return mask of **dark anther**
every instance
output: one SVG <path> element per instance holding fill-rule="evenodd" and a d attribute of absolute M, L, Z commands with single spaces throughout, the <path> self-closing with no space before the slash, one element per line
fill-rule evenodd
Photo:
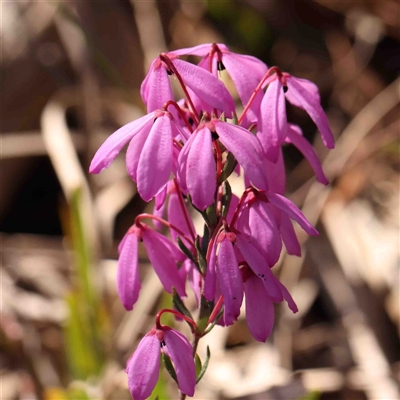
<path fill-rule="evenodd" d="M 168 75 L 172 75 L 174 73 L 168 69 L 166 69 L 166 71 Z"/>
<path fill-rule="evenodd" d="M 218 71 L 222 71 L 226 69 L 223 63 L 221 62 L 223 61 L 217 61 L 217 69 Z"/>
<path fill-rule="evenodd" d="M 165 346 L 166 346 L 166 344 L 164 340 L 160 341 L 160 346 L 161 348 Z"/>
<path fill-rule="evenodd" d="M 194 121 L 190 116 L 188 119 L 188 123 L 191 125 L 193 125 Z"/>
<path fill-rule="evenodd" d="M 216 132 L 212 131 L 211 133 L 213 141 L 214 140 L 218 140 L 219 138 L 219 136 Z"/>
<path fill-rule="evenodd" d="M 233 300 L 236 300 L 236 297 L 233 297 Z"/>
<path fill-rule="evenodd" d="M 287 86 L 283 86 L 283 90 L 285 94 L 288 90 L 288 87 Z"/>

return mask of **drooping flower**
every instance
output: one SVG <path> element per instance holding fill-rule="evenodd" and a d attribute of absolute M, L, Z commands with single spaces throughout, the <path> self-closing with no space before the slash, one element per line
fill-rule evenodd
<path fill-rule="evenodd" d="M 234 83 L 243 106 L 247 104 L 255 89 L 269 68 L 260 60 L 254 57 L 231 52 L 225 44 L 217 43 L 210 43 L 188 48 L 181 49 L 168 53 L 176 56 L 187 55 L 193 55 L 203 57 L 198 65 L 218 76 L 218 71 L 226 70 Z M 258 110 L 262 97 L 262 93 L 258 92 L 250 108 L 247 113 L 247 118 L 249 122 L 257 122 Z"/>
<path fill-rule="evenodd" d="M 200 99 L 211 107 L 225 113 L 226 116 L 230 118 L 235 109 L 233 100 L 225 86 L 219 79 L 209 72 L 197 66 L 177 58 L 177 55 L 170 53 L 163 53 L 157 59 L 152 62 L 147 75 L 141 86 L 141 92 L 142 98 L 147 107 L 149 112 L 162 107 L 167 100 L 174 100 L 168 75 L 175 74 L 175 69 L 182 79 L 184 85 L 191 89 Z M 161 90 L 157 90 L 160 86 Z"/>
<path fill-rule="evenodd" d="M 122 240 L 119 246 L 119 255 L 116 282 L 117 280 L 117 291 L 123 305 L 128 311 L 132 309 L 138 298 L 141 286 L 139 274 L 138 261 L 138 244 L 141 237 L 141 230 L 134 225 L 127 233 Z"/>
<path fill-rule="evenodd" d="M 235 158 L 242 167 L 247 178 L 259 189 L 264 190 L 267 188 L 267 179 L 264 173 L 260 145 L 256 137 L 247 130 L 239 126 L 227 123 L 213 118 L 211 121 L 200 124 L 186 143 L 180 153 L 178 159 L 178 180 L 183 190 L 188 192 L 192 197 L 193 204 L 198 208 L 203 210 L 212 204 L 216 188 L 216 164 L 212 146 L 213 136 L 217 138 L 229 152 L 231 152 Z"/>
<path fill-rule="evenodd" d="M 314 122 L 320 132 L 324 144 L 330 149 L 334 147 L 334 139 L 329 124 L 328 120 L 321 106 L 318 88 L 311 82 L 307 80 L 294 77 L 287 73 L 282 73 L 279 71 L 267 80 L 268 86 L 262 100 L 261 105 L 258 137 L 263 148 L 265 155 L 273 162 L 277 161 L 279 148 L 285 140 L 288 134 L 288 126 L 286 112 L 285 98 L 292 104 L 305 110 Z"/>
<path fill-rule="evenodd" d="M 143 117 L 124 126 L 111 135 L 103 144 L 96 153 L 88 170 L 92 173 L 100 173 L 103 169 L 108 167 L 125 145 L 126 143 L 130 142 L 126 155 L 126 160 L 127 170 L 132 179 L 136 182 L 139 194 L 145 201 L 149 201 L 162 190 L 169 179 L 174 163 L 173 138 L 181 133 L 180 129 L 169 112 L 158 110 L 150 113 Z"/>
<path fill-rule="evenodd" d="M 179 389 L 188 396 L 194 396 L 196 381 L 196 374 L 194 360 L 192 354 L 192 347 L 184 336 L 177 331 L 167 326 L 163 326 L 159 328 L 154 328 L 144 336 L 130 360 L 128 360 L 126 372 L 128 375 L 128 386 L 134 400 L 143 400 L 148 398 L 151 394 L 158 380 L 160 365 L 160 356 L 162 352 L 170 358 L 174 366 L 177 378 Z"/>

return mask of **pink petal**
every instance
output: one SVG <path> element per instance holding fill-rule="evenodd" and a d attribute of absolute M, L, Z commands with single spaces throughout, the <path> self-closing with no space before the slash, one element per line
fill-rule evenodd
<path fill-rule="evenodd" d="M 278 280 L 277 281 L 277 282 L 281 290 L 283 296 L 292 312 L 294 313 L 298 312 L 298 308 L 292 297 L 286 287 Z"/>
<path fill-rule="evenodd" d="M 276 279 L 266 261 L 262 255 L 252 243 L 251 237 L 245 234 L 241 233 L 236 235 L 236 242 L 239 249 L 241 253 L 252 270 L 256 276 L 262 280 L 265 288 L 268 294 L 274 302 L 281 302 L 283 298 L 280 290 L 276 283 Z"/>
<path fill-rule="evenodd" d="M 246 105 L 258 84 L 267 71 L 267 66 L 262 62 L 253 57 L 227 52 L 222 53 L 222 59 L 223 63 L 236 86 L 239 96 L 243 105 Z M 256 122 L 258 115 L 258 110 L 252 106 L 247 112 L 247 118 L 252 122 Z M 260 102 L 262 97 L 262 90 L 258 93 L 261 97 Z"/>
<path fill-rule="evenodd" d="M 302 80 L 291 76 L 287 78 L 288 86 L 288 90 L 286 93 L 286 97 L 289 102 L 298 106 L 306 111 L 319 129 L 323 141 L 326 147 L 330 149 L 334 148 L 334 138 L 329 125 L 327 117 L 319 102 L 319 96 L 316 96 L 314 91 L 309 91 L 310 85 L 304 85 L 304 80 Z"/>
<path fill-rule="evenodd" d="M 172 90 L 168 75 L 165 68 L 160 62 L 159 65 L 150 72 L 148 81 L 146 82 L 146 86 L 147 100 L 143 99 L 147 107 L 148 112 L 155 111 L 153 110 L 161 109 L 165 103 L 169 100 L 174 100 L 174 96 Z"/>
<path fill-rule="evenodd" d="M 127 172 L 134 182 L 137 182 L 137 178 L 138 166 L 143 148 L 148 137 L 150 131 L 153 125 L 149 125 L 146 129 L 139 132 L 129 144 L 126 154 L 126 164 Z"/>
<path fill-rule="evenodd" d="M 209 72 L 199 67 L 181 60 L 175 59 L 173 62 L 186 85 L 191 89 L 204 101 L 210 105 L 225 113 L 228 118 L 232 118 L 232 113 L 235 109 L 233 99 L 224 85 L 221 81 Z"/>
<path fill-rule="evenodd" d="M 185 55 L 191 55 L 203 57 L 207 55 L 210 51 L 212 46 L 212 43 L 209 43 L 200 45 L 192 47 L 180 49 L 168 52 L 168 55 L 180 56 Z"/>
<path fill-rule="evenodd" d="M 185 283 L 179 274 L 177 266 L 177 257 L 171 248 L 173 244 L 163 235 L 149 228 L 147 228 L 142 230 L 142 234 L 143 242 L 147 251 L 149 259 L 154 269 L 165 289 L 170 293 L 172 292 L 172 287 L 176 287 L 177 293 L 181 296 L 186 296 L 185 289 Z M 176 252 L 180 252 L 179 251 L 176 247 Z"/>
<path fill-rule="evenodd" d="M 295 220 L 309 235 L 316 236 L 320 233 L 311 225 L 304 215 L 295 204 L 281 195 L 270 192 L 268 192 L 267 195 L 269 201 L 275 206 L 287 214 L 290 218 Z"/>
<path fill-rule="evenodd" d="M 189 237 L 192 237 L 184 215 L 184 211 L 181 208 L 181 204 L 179 200 L 179 196 L 182 196 L 175 191 L 177 190 L 173 190 L 169 197 L 168 208 L 168 221 L 183 232 Z M 173 229 L 171 229 L 171 235 L 176 242 L 178 235 L 183 240 L 186 246 L 191 247 L 191 244 L 187 241 Z M 190 227 L 192 232 L 196 231 L 195 230 L 191 219 L 189 218 Z"/>
<path fill-rule="evenodd" d="M 138 261 L 138 236 L 134 233 L 128 233 L 124 238 L 122 244 L 118 261 L 117 278 L 116 276 L 118 294 L 124 306 L 128 311 L 132 310 L 134 305 L 138 299 L 141 286 L 139 274 Z"/>
<path fill-rule="evenodd" d="M 262 156 L 261 157 L 262 152 L 260 144 L 256 137 L 251 132 L 239 126 L 216 120 L 213 120 L 216 128 L 216 131 L 219 136 L 220 140 L 227 149 L 232 152 L 239 164 L 242 166 L 245 173 L 256 187 L 262 190 L 267 190 L 267 182 L 263 171 Z"/>
<path fill-rule="evenodd" d="M 217 275 L 221 290 L 224 297 L 224 319 L 225 325 L 231 325 L 237 319 L 240 314 L 240 309 L 243 298 L 243 287 L 242 278 L 235 255 L 232 242 L 228 240 L 224 240 L 220 243 L 219 252 L 217 258 Z"/>
<path fill-rule="evenodd" d="M 296 235 L 292 222 L 286 214 L 282 212 L 280 218 L 280 225 L 279 229 L 288 254 L 292 255 L 301 256 L 301 247 Z"/>
<path fill-rule="evenodd" d="M 249 209 L 249 223 L 251 239 L 253 243 L 264 257 L 269 265 L 270 267 L 274 266 L 279 259 L 282 247 L 282 242 L 277 225 L 276 225 L 274 217 L 268 205 L 264 202 L 256 200 Z"/>
<path fill-rule="evenodd" d="M 270 297 L 269 297 L 261 280 L 255 276 L 250 276 L 244 284 L 246 311 L 246 319 L 250 332 L 255 339 L 261 342 L 265 342 L 271 333 L 274 323 L 274 304 Z"/>
<path fill-rule="evenodd" d="M 172 133 L 171 120 L 166 114 L 156 119 L 142 150 L 137 169 L 137 185 L 140 196 L 147 202 L 151 200 L 163 187 L 167 182 L 170 176 L 172 169 Z"/>
<path fill-rule="evenodd" d="M 154 118 L 154 112 L 125 125 L 109 136 L 96 153 L 91 163 L 89 170 L 90 173 L 100 173 L 104 168 L 108 168 L 112 162 L 117 156 L 127 142 L 128 143 L 136 135 L 142 131 L 149 129 Z"/>
<path fill-rule="evenodd" d="M 287 123 L 285 99 L 283 90 L 283 86 L 279 79 L 274 79 L 269 85 L 261 103 L 260 120 L 260 124 L 258 138 L 268 159 L 275 163 L 278 160 L 280 147 L 286 138 Z"/>
<path fill-rule="evenodd" d="M 160 342 L 155 333 L 155 331 L 151 331 L 141 340 L 135 352 L 132 357 L 128 362 L 127 366 L 128 382 L 128 386 L 131 394 L 134 400 L 145 400 L 150 396 L 158 380 L 160 365 Z"/>
<path fill-rule="evenodd" d="M 188 190 L 192 197 L 192 202 L 198 209 L 203 210 L 205 209 L 213 203 L 216 189 L 216 165 L 212 148 L 212 141 L 211 132 L 205 126 L 201 129 L 197 130 L 193 133 L 194 138 L 191 142 L 186 164 L 186 182 Z"/>
<path fill-rule="evenodd" d="M 282 148 L 279 148 L 279 152 L 278 159 L 276 163 L 271 162 L 265 157 L 263 161 L 264 165 L 265 172 L 267 176 L 269 190 L 275 193 L 284 194 L 286 186 L 286 177 L 285 166 L 282 152 Z"/>
<path fill-rule="evenodd" d="M 193 351 L 192 347 L 189 343 L 185 336 L 184 336 L 179 332 L 173 329 L 164 329 L 164 337 L 165 345 L 162 349 L 165 354 L 170 357 L 174 365 L 178 382 L 179 389 L 188 396 L 193 396 L 194 394 L 196 383 L 196 373 L 194 360 L 192 355 Z"/>
<path fill-rule="evenodd" d="M 318 181 L 326 185 L 329 183 L 323 171 L 322 166 L 316 154 L 314 149 L 310 143 L 303 136 L 299 127 L 289 124 L 287 135 L 293 145 L 302 153 L 309 163 L 313 169 L 316 175 Z"/>

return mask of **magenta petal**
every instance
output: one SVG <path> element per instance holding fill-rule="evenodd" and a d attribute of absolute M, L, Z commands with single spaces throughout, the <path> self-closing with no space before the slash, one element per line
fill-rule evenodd
<path fill-rule="evenodd" d="M 281 290 L 283 297 L 286 301 L 289 307 L 293 313 L 294 313 L 298 312 L 298 308 L 292 297 L 286 287 L 278 280 L 277 281 L 277 282 Z"/>
<path fill-rule="evenodd" d="M 174 100 L 174 96 L 172 90 L 168 75 L 161 63 L 150 73 L 147 83 L 147 99 L 148 100 L 144 101 L 147 107 L 148 112 L 155 111 L 153 110 L 161 109 L 165 103 L 169 100 Z"/>
<path fill-rule="evenodd" d="M 250 276 L 244 284 L 246 311 L 246 319 L 250 332 L 255 339 L 261 342 L 265 342 L 271 333 L 274 323 L 274 304 L 270 297 L 269 297 L 261 280 L 255 276 Z"/>
<path fill-rule="evenodd" d="M 150 396 L 158 380 L 160 365 L 160 342 L 155 333 L 155 331 L 151 331 L 141 340 L 136 350 L 131 359 L 127 362 L 128 386 L 131 394 L 134 400 L 145 400 Z"/>
<path fill-rule="evenodd" d="M 311 225 L 304 215 L 296 205 L 286 198 L 284 196 L 270 192 L 268 192 L 267 195 L 269 202 L 287 214 L 290 218 L 295 220 L 309 235 L 316 236 L 320 233 Z"/>
<path fill-rule="evenodd" d="M 313 147 L 304 137 L 301 133 L 300 128 L 294 125 L 289 124 L 287 132 L 287 135 L 293 145 L 302 153 L 309 163 L 313 169 L 316 175 L 318 181 L 326 185 L 329 183 L 323 171 L 321 163 L 318 158 Z"/>
<path fill-rule="evenodd" d="M 206 70 L 182 60 L 174 59 L 173 63 L 177 69 L 183 80 L 186 85 L 195 92 L 197 96 L 210 105 L 225 113 L 228 118 L 232 118 L 232 113 L 235 109 L 233 99 L 224 85 L 219 79 Z"/>
<path fill-rule="evenodd" d="M 240 98 L 243 105 L 246 105 L 258 84 L 261 80 L 267 71 L 267 66 L 262 62 L 253 57 L 227 52 L 222 55 L 223 63 L 236 86 Z M 257 114 L 251 106 L 247 113 L 247 116 L 250 121 L 255 122 L 257 118 Z M 259 91 L 260 95 L 263 91 Z"/>
<path fill-rule="evenodd" d="M 188 396 L 193 396 L 194 394 L 196 383 L 196 376 L 195 365 L 192 353 L 194 351 L 185 336 L 173 329 L 164 329 L 164 337 L 165 345 L 162 350 L 165 354 L 171 358 L 175 368 L 179 389 Z"/>
<path fill-rule="evenodd" d="M 177 247 L 174 253 L 172 249 L 173 244 L 163 235 L 149 228 L 147 228 L 142 230 L 142 234 L 143 242 L 147 251 L 149 259 L 154 269 L 165 289 L 170 293 L 172 292 L 172 287 L 176 287 L 177 293 L 181 296 L 185 296 L 185 283 L 179 274 L 177 266 L 177 261 L 184 261 L 177 259 L 177 254 L 175 253 L 180 251 Z"/>
<path fill-rule="evenodd" d="M 186 175 L 187 187 L 192 197 L 192 202 L 198 209 L 203 210 L 205 209 L 213 203 L 216 189 L 216 165 L 212 145 L 211 132 L 205 127 L 201 129 L 197 130 L 193 133 L 194 137 L 193 141 L 190 144 L 190 148 L 186 164 Z"/>
<path fill-rule="evenodd" d="M 307 112 L 318 128 L 321 134 L 322 139 L 326 147 L 330 149 L 334 148 L 334 138 L 330 128 L 328 120 L 326 115 L 319 102 L 319 97 L 315 96 L 315 92 L 309 92 L 309 85 L 304 86 L 304 81 L 291 76 L 287 78 L 288 85 L 288 89 L 286 96 L 289 102 L 299 106 Z"/>
<path fill-rule="evenodd" d="M 301 247 L 296 235 L 293 225 L 289 217 L 285 213 L 281 213 L 280 218 L 280 224 L 279 229 L 288 254 L 292 255 L 301 256 Z"/>
<path fill-rule="evenodd" d="M 217 275 L 221 290 L 224 297 L 224 319 L 225 325 L 231 325 L 237 319 L 240 314 L 240 309 L 243 298 L 243 284 L 241 275 L 235 255 L 232 242 L 225 239 L 220 243 L 219 252 L 217 258 Z"/>
<path fill-rule="evenodd" d="M 249 266 L 256 276 L 258 276 L 263 282 L 265 288 L 268 294 L 274 302 L 281 302 L 283 298 L 280 290 L 276 283 L 276 279 L 266 261 L 261 254 L 257 249 L 251 242 L 251 237 L 247 235 L 243 234 L 236 234 L 236 242 L 239 249 Z"/>
<path fill-rule="evenodd" d="M 280 148 L 277 162 L 275 163 L 269 160 L 265 157 L 263 161 L 267 177 L 269 190 L 275 193 L 283 194 L 285 192 L 286 184 L 286 174 L 284 161 L 282 152 L 282 148 Z"/>
<path fill-rule="evenodd" d="M 253 242 L 263 255 L 270 267 L 274 266 L 279 259 L 282 247 L 282 241 L 273 215 L 269 207 L 265 202 L 259 201 L 255 201 L 253 205 L 249 209 L 249 225 Z"/>
<path fill-rule="evenodd" d="M 267 190 L 267 179 L 263 172 L 262 155 L 262 150 L 259 142 L 253 134 L 247 130 L 239 126 L 216 120 L 213 120 L 216 128 L 216 131 L 219 136 L 220 140 L 227 149 L 232 152 L 238 162 L 243 168 L 246 175 L 256 187 L 262 190 Z"/>
<path fill-rule="evenodd" d="M 212 43 L 209 43 L 205 44 L 199 45 L 192 47 L 175 50 L 168 52 L 168 55 L 178 56 L 187 55 L 191 55 L 203 57 L 207 55 L 209 53 L 211 49 Z"/>
<path fill-rule="evenodd" d="M 151 200 L 163 187 L 167 182 L 170 176 L 172 169 L 172 134 L 171 119 L 165 115 L 156 119 L 142 150 L 137 169 L 137 185 L 140 196 L 147 202 Z"/>
<path fill-rule="evenodd" d="M 124 238 L 122 244 L 118 261 L 117 278 L 116 276 L 118 294 L 124 306 L 128 311 L 132 309 L 138 298 L 141 286 L 139 274 L 138 261 L 138 236 L 134 233 L 128 233 Z"/>
<path fill-rule="evenodd" d="M 280 147 L 286 138 L 287 123 L 285 99 L 283 90 L 283 86 L 279 79 L 274 79 L 269 85 L 261 103 L 260 120 L 261 118 L 258 137 L 268 159 L 275 163 L 278 160 Z"/>
<path fill-rule="evenodd" d="M 180 194 L 177 193 L 176 190 L 173 190 L 169 197 L 168 208 L 168 221 L 173 225 L 179 229 L 189 237 L 191 237 L 191 232 L 195 232 L 195 230 L 191 219 L 189 217 L 190 231 L 183 211 L 179 199 Z M 188 246 L 190 249 L 192 245 L 187 241 L 173 229 L 171 229 L 171 235 L 176 242 L 178 235 L 182 239 L 186 246 Z M 186 207 L 186 205 L 183 206 Z"/>
<path fill-rule="evenodd" d="M 148 137 L 150 131 L 153 126 L 149 124 L 146 128 L 137 134 L 129 144 L 127 149 L 126 156 L 126 164 L 127 172 L 134 182 L 137 182 L 137 176 L 138 166 L 141 154 L 146 141 Z"/>
<path fill-rule="evenodd" d="M 123 126 L 106 139 L 106 140 L 97 151 L 91 163 L 89 170 L 90 173 L 100 173 L 104 168 L 108 168 L 112 162 L 117 156 L 124 146 L 129 141 L 136 135 L 143 130 L 145 130 L 151 125 L 154 118 L 154 113 L 151 113 L 144 116 Z"/>

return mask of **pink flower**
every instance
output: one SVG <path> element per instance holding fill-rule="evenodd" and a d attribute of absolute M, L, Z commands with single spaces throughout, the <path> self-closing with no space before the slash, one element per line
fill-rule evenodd
<path fill-rule="evenodd" d="M 168 75 L 174 74 L 173 67 L 177 71 L 186 86 L 192 90 L 200 99 L 211 107 L 224 112 L 227 117 L 231 117 L 235 108 L 233 100 L 223 83 L 209 72 L 195 65 L 178 59 L 176 55 L 171 54 L 161 54 L 160 57 L 153 61 L 150 67 L 147 75 L 141 86 L 141 92 L 142 98 L 147 107 L 149 112 L 162 107 L 167 100 L 174 100 Z M 172 65 L 167 65 L 165 60 L 169 60 Z"/>
<path fill-rule="evenodd" d="M 196 374 L 194 360 L 192 354 L 192 347 L 184 336 L 177 331 L 167 326 L 162 326 L 160 329 L 154 328 L 141 340 L 135 352 L 128 362 L 126 371 L 128 375 L 128 386 L 134 400 L 144 400 L 150 396 L 158 380 L 160 365 L 160 356 L 162 352 L 168 356 L 172 361 L 176 373 L 179 389 L 188 396 L 194 396 L 196 381 Z"/>
<path fill-rule="evenodd" d="M 123 305 L 128 311 L 133 309 L 133 306 L 136 302 L 138 298 L 141 286 L 139 274 L 138 261 L 138 244 L 141 237 L 141 230 L 134 225 L 127 233 L 122 240 L 119 246 L 119 254 L 117 274 L 117 291 Z"/>
<path fill-rule="evenodd" d="M 267 179 L 264 173 L 260 145 L 256 137 L 247 130 L 239 126 L 231 124 L 215 119 L 200 125 L 185 144 L 178 157 L 178 180 L 182 189 L 190 194 L 194 205 L 202 211 L 213 203 L 216 187 L 216 165 L 212 145 L 214 134 L 227 150 L 231 152 L 242 167 L 246 176 L 259 189 L 267 189 Z"/>
<path fill-rule="evenodd" d="M 169 112 L 159 110 L 151 113 L 143 117 L 124 126 L 111 135 L 103 144 L 96 153 L 89 168 L 90 173 L 100 173 L 103 169 L 108 167 L 125 145 L 126 143 L 130 142 L 126 156 L 126 163 L 128 172 L 131 177 L 137 184 L 138 192 L 145 201 L 150 201 L 157 193 L 161 191 L 167 182 L 173 169 L 173 138 L 181 133 L 180 129 Z"/>
<path fill-rule="evenodd" d="M 246 319 L 250 332 L 255 339 L 261 342 L 265 342 L 270 334 L 272 330 L 274 322 L 274 301 L 269 295 L 263 282 L 262 277 L 257 277 L 251 269 L 246 266 L 244 266 L 241 270 L 243 278 L 245 295 L 246 313 Z M 291 296 L 285 287 L 281 284 L 277 278 L 273 277 L 276 285 L 281 292 L 282 298 L 286 300 L 291 310 L 295 313 L 298 311 L 297 307 Z"/>
<path fill-rule="evenodd" d="M 258 137 L 266 155 L 272 162 L 276 162 L 278 158 L 278 150 L 287 137 L 288 126 L 286 112 L 285 98 L 292 104 L 305 110 L 314 122 L 319 130 L 324 143 L 329 149 L 334 148 L 334 140 L 333 135 L 330 129 L 328 120 L 321 106 L 318 88 L 311 82 L 307 80 L 296 78 L 286 73 L 277 73 L 265 82 L 269 84 L 261 103 L 259 130 Z"/>
<path fill-rule="evenodd" d="M 209 43 L 189 48 L 182 49 L 168 53 L 178 56 L 185 55 L 193 55 L 203 57 L 199 64 L 203 68 L 209 71 L 211 65 L 211 70 L 216 76 L 220 70 L 226 69 L 235 85 L 241 101 L 243 105 L 246 105 L 258 84 L 268 70 L 267 66 L 261 61 L 254 57 L 231 52 L 227 46 L 223 44 L 213 44 Z M 259 92 L 247 113 L 247 117 L 250 122 L 256 122 L 258 113 L 258 108 L 260 104 L 262 96 L 262 92 Z"/>
<path fill-rule="evenodd" d="M 185 261 L 186 257 L 179 249 L 176 245 L 169 240 L 163 235 L 153 230 L 147 226 L 143 225 L 142 233 L 143 243 L 146 249 L 150 261 L 155 271 L 164 287 L 167 292 L 171 293 L 174 286 L 180 296 L 186 296 L 185 289 L 185 281 L 179 273 L 178 268 L 178 263 L 182 264 Z"/>

